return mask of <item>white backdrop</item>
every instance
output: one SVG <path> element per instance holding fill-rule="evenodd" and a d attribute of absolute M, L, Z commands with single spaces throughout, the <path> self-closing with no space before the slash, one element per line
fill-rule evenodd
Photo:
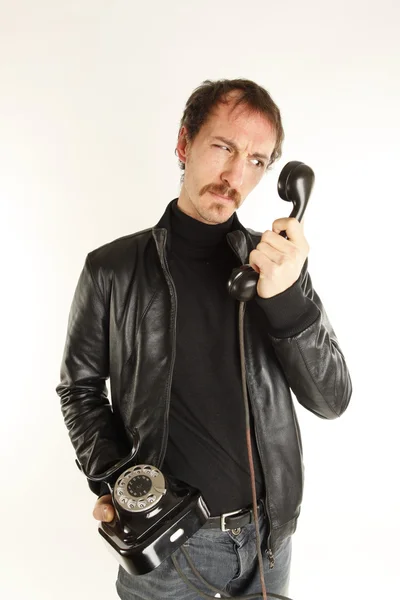
<path fill-rule="evenodd" d="M 290 214 L 290 206 L 279 199 L 275 187 L 281 168 L 290 160 L 301 160 L 313 167 L 317 179 L 306 214 L 305 231 L 311 247 L 309 267 L 313 282 L 326 308 L 350 368 L 355 392 L 346 414 L 334 421 L 323 421 L 298 405 L 297 411 L 302 429 L 306 479 L 302 512 L 294 539 L 290 596 L 295 600 L 397 598 L 399 585 L 398 568 L 399 502 L 395 492 L 398 470 L 398 297 L 397 292 L 399 207 L 399 4 L 394 0 L 280 1 L 174 1 L 170 2 L 16 0 L 0 3 L 0 138 L 2 377 L 1 455 L 2 460 L 1 597 L 22 600 L 106 600 L 117 597 L 114 586 L 117 564 L 104 546 L 91 513 L 95 499 L 74 463 L 75 456 L 63 421 L 56 392 L 70 303 L 87 252 L 109 241 L 156 224 L 170 199 L 178 196 L 180 172 L 174 152 L 179 123 L 188 95 L 205 79 L 247 77 L 267 88 L 281 109 L 286 135 L 283 157 L 238 212 L 245 226 L 261 231 L 271 227 L 273 219 Z"/>

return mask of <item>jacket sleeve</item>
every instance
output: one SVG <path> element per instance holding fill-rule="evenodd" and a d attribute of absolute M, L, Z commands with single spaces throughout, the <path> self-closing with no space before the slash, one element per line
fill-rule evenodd
<path fill-rule="evenodd" d="M 308 271 L 308 260 L 306 260 L 299 278 L 289 289 L 269 299 L 264 299 L 257 296 L 256 301 L 263 310 L 267 318 L 270 339 L 289 385 L 298 400 L 304 407 L 322 418 L 331 419 L 339 417 L 347 408 L 352 392 L 352 384 L 347 366 L 334 331 L 329 321 L 321 301 L 314 289 Z"/>
<path fill-rule="evenodd" d="M 69 315 L 66 339 L 60 374 L 60 383 L 55 389 L 61 400 L 62 413 L 79 462 L 87 474 L 94 475 L 101 473 L 121 459 L 129 450 L 121 447 L 122 436 L 118 432 L 118 428 L 108 397 L 106 382 L 109 376 L 109 314 L 106 308 L 104 298 L 94 280 L 88 255 L 86 260 L 75 291 Z M 88 480 L 89 486 L 94 493 L 100 494 L 101 485 Z"/>

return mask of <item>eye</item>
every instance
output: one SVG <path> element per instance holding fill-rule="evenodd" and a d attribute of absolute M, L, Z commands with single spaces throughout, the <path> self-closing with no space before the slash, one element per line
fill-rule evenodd
<path fill-rule="evenodd" d="M 223 146 L 215 144 L 212 145 L 215 146 L 215 147 L 223 149 L 224 148 L 229 150 L 230 149 L 226 146 Z"/>
<path fill-rule="evenodd" d="M 257 159 L 252 159 L 254 160 L 258 163 L 255 166 L 258 168 L 264 168 L 265 164 L 265 163 Z M 229 147 L 215 144 L 212 146 L 223 149 L 227 149 L 229 152 L 231 151 Z"/>
<path fill-rule="evenodd" d="M 258 163 L 256 166 L 258 168 L 263 168 L 265 166 L 263 162 L 257 159 L 253 159 Z"/>

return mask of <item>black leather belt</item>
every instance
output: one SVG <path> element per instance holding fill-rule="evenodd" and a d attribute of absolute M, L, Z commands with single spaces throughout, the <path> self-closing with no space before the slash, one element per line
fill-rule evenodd
<path fill-rule="evenodd" d="M 204 529 L 211 528 L 218 528 L 224 531 L 238 529 L 254 521 L 254 517 L 253 510 L 246 508 L 247 509 L 242 509 L 228 513 L 223 514 L 218 516 L 210 517 L 203 526 Z M 257 506 L 258 511 L 258 515 L 260 515 L 263 508 L 262 502 L 259 502 Z"/>

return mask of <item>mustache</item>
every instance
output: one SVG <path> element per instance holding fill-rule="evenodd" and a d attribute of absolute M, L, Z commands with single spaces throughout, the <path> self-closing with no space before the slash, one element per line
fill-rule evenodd
<path fill-rule="evenodd" d="M 240 199 L 239 195 L 236 191 L 226 187 L 222 187 L 208 186 L 205 191 L 207 191 L 227 197 L 234 201 L 237 205 L 239 203 Z"/>

